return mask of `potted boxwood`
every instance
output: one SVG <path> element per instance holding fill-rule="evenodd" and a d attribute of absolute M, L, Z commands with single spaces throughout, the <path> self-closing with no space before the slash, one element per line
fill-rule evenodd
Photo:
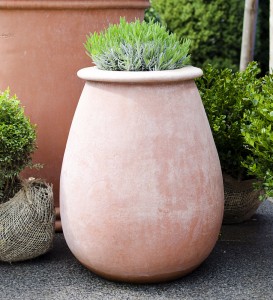
<path fill-rule="evenodd" d="M 252 91 L 250 98 L 253 105 L 253 109 L 247 109 L 244 116 L 245 122 L 242 127 L 242 134 L 248 147 L 249 152 L 250 152 L 243 164 L 244 167 L 247 168 L 249 174 L 258 179 L 257 188 L 265 191 L 261 198 L 273 197 L 273 136 L 272 124 L 273 122 L 273 76 L 270 74 L 261 79 L 261 85 L 260 89 Z"/>
<path fill-rule="evenodd" d="M 155 23 L 136 22 L 128 23 L 122 18 L 119 25 L 111 25 L 106 31 L 88 36 L 85 48 L 97 66 L 83 69 L 78 72 L 78 76 L 86 81 L 71 127 L 62 166 L 60 202 L 63 229 L 66 241 L 77 259 L 91 270 L 109 279 L 136 282 L 154 282 L 170 280 L 191 272 L 209 255 L 217 240 L 222 221 L 223 209 L 223 188 L 221 171 L 217 153 L 207 119 L 194 79 L 202 75 L 201 69 L 189 66 L 189 40 L 180 42 L 175 35 L 168 33 L 165 28 Z"/>
<path fill-rule="evenodd" d="M 19 101 L 16 96 L 11 97 L 8 89 L 0 93 L 0 225 L 1 229 L 0 234 L 0 261 L 6 261 L 10 262 L 19 261 L 36 257 L 48 251 L 52 245 L 54 228 L 54 211 L 52 187 L 41 180 L 30 179 L 28 180 L 21 180 L 20 175 L 21 171 L 26 167 L 35 167 L 32 162 L 31 156 L 36 149 L 36 134 L 35 127 L 25 115 Z"/>
<path fill-rule="evenodd" d="M 254 105 L 252 100 L 253 94 L 260 90 L 261 80 L 258 76 L 260 71 L 256 62 L 251 62 L 245 71 L 241 72 L 234 72 L 230 69 L 226 68 L 221 70 L 208 66 L 204 69 L 204 76 L 196 81 L 200 92 L 209 121 L 219 156 L 223 173 L 224 182 L 225 198 L 224 223 L 238 223 L 247 220 L 254 214 L 261 202 L 259 198 L 261 191 L 254 186 L 259 177 L 251 175 L 245 164 L 246 157 L 253 157 L 253 153 L 247 145 L 241 132 L 245 125 L 246 120 L 243 116 L 247 110 L 253 111 Z"/>

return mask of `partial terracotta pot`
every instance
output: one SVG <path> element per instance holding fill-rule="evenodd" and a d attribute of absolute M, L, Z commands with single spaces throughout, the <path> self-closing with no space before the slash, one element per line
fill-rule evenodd
<path fill-rule="evenodd" d="M 202 70 L 192 67 L 187 67 L 178 70 L 146 72 L 120 72 L 99 70 L 95 67 L 80 70 L 77 75 L 86 81 L 72 124 L 63 161 L 60 192 L 62 221 L 65 238 L 69 247 L 79 261 L 91 270 L 109 279 L 136 282 L 154 282 L 170 280 L 191 272 L 205 260 L 216 243 L 222 222 L 224 202 L 222 175 L 218 156 L 207 119 L 194 79 L 202 75 Z"/>
<path fill-rule="evenodd" d="M 89 32 L 100 31 L 112 23 L 118 23 L 120 16 L 125 16 L 128 21 L 138 18 L 142 19 L 144 15 L 144 10 L 149 4 L 149 0 L 83 0 L 79 1 L 73 0 L 0 0 L 0 55 L 1 59 L 0 76 L 0 90 L 4 90 L 9 86 L 12 93 L 16 94 L 26 108 L 26 114 L 30 116 L 32 122 L 37 124 L 38 137 L 37 141 L 39 147 L 34 156 L 34 161 L 44 164 L 44 168 L 37 172 L 31 170 L 24 174 L 27 178 L 30 176 L 43 178 L 54 185 L 55 206 L 59 206 L 59 182 L 62 159 L 69 130 L 75 109 L 83 86 L 82 82 L 78 81 L 75 75 L 76 71 L 87 65 L 91 65 L 90 59 L 84 55 L 84 49 L 83 45 Z"/>

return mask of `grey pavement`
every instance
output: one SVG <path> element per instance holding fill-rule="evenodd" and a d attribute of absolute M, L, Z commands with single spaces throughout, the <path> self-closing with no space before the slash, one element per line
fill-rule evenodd
<path fill-rule="evenodd" d="M 167 283 L 143 285 L 116 283 L 108 281 L 97 276 L 78 263 L 69 250 L 61 233 L 56 235 L 53 249 L 48 253 L 36 259 L 15 264 L 0 263 L 0 300 L 49 300 L 54 299 L 63 300 L 102 299 L 126 299 L 130 300 L 141 299 L 145 300 L 156 299 L 160 300 L 167 299 L 181 299 L 185 300 L 192 299 L 242 300 L 257 299 L 262 300 L 273 299 L 273 203 L 266 201 L 260 207 L 252 219 L 240 225 L 223 225 L 221 235 L 213 251 L 206 261 L 196 270 L 187 276 L 175 281 Z"/>

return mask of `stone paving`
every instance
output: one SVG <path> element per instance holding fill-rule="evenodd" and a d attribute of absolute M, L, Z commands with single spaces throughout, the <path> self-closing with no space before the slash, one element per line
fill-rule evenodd
<path fill-rule="evenodd" d="M 122 299 L 130 300 L 141 299 L 145 300 L 156 299 L 160 300 L 167 299 L 181 299 L 186 300 L 190 299 L 233 300 L 247 300 L 251 299 L 268 300 L 273 299 L 273 203 L 267 200 L 260 207 L 256 214 L 251 220 L 239 225 L 226 225 L 222 226 L 221 236 L 215 248 L 209 257 L 199 268 L 189 275 L 173 282 L 160 284 L 138 285 L 109 282 L 97 276 L 86 269 L 73 257 L 66 244 L 62 234 L 56 234 L 53 250 L 45 255 L 33 260 L 15 264 L 0 263 L 0 300 L 52 300 L 113 299 L 117 300 Z"/>

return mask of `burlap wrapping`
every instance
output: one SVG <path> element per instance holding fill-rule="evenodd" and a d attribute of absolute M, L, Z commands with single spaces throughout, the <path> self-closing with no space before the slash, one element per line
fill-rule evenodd
<path fill-rule="evenodd" d="M 259 200 L 259 196 L 261 195 L 261 191 L 254 189 L 253 184 L 256 180 L 250 180 L 238 181 L 227 175 L 223 173 L 224 185 L 224 196 L 225 200 L 224 211 L 224 216 L 223 223 L 226 224 L 239 223 L 249 219 L 252 217 L 261 203 L 261 200 Z"/>
<path fill-rule="evenodd" d="M 10 262 L 21 261 L 34 258 L 48 251 L 52 247 L 54 232 L 54 224 L 55 218 L 54 213 L 53 192 L 51 186 L 40 181 L 34 180 L 22 182 L 22 187 L 16 195 L 8 201 L 0 205 L 0 260 L 3 261 Z"/>

